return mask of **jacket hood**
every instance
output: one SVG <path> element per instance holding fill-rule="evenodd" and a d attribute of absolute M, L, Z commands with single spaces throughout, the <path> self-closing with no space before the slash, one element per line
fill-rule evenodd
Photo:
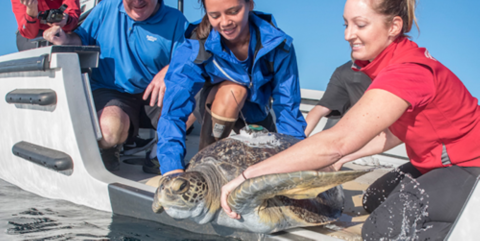
<path fill-rule="evenodd" d="M 249 18 L 249 22 L 255 27 L 260 40 L 256 43 L 261 45 L 257 57 L 264 55 L 283 43 L 287 51 L 292 45 L 293 38 L 288 35 L 278 28 L 273 15 L 257 11 L 251 11 Z M 206 51 L 213 53 L 217 55 L 222 55 L 223 49 L 221 42 L 221 34 L 213 28 L 212 29 L 207 39 L 202 41 Z M 189 24 L 185 32 L 186 38 L 196 38 L 194 31 L 201 21 L 201 19 L 197 21 Z"/>

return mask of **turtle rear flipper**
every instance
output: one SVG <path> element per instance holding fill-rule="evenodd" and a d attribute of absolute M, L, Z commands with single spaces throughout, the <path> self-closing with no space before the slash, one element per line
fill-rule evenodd
<path fill-rule="evenodd" d="M 302 171 L 290 173 L 272 174 L 249 179 L 244 182 L 231 193 L 228 198 L 228 203 L 232 210 L 240 214 L 247 212 L 259 206 L 264 200 L 278 196 L 285 196 L 292 199 L 307 199 L 314 198 L 319 194 L 336 186 L 355 179 L 358 177 L 371 171 L 372 170 L 357 170 L 355 171 L 323 172 L 313 171 Z"/>

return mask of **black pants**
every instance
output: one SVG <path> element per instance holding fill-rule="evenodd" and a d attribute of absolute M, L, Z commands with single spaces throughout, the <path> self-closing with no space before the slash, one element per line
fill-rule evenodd
<path fill-rule="evenodd" d="M 147 100 L 143 100 L 143 93 L 133 94 L 125 93 L 109 89 L 97 89 L 92 91 L 93 97 L 97 112 L 109 106 L 117 106 L 128 115 L 130 122 L 129 134 L 126 142 L 131 142 L 138 134 L 139 128 L 147 128 L 156 129 L 161 112 L 161 108 L 155 105 L 154 107 L 149 106 L 150 100 L 150 96 Z"/>
<path fill-rule="evenodd" d="M 444 240 L 465 203 L 480 173 L 480 167 L 464 167 L 454 166 L 436 169 L 422 175 L 411 163 L 403 164 L 398 170 L 386 174 L 376 181 L 367 189 L 363 199 L 364 208 L 371 214 L 364 224 L 362 231 L 363 240 L 395 239 L 400 240 Z"/>

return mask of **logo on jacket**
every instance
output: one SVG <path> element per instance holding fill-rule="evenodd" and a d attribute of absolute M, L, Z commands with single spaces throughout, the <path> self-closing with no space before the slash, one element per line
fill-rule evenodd
<path fill-rule="evenodd" d="M 425 50 L 425 55 L 426 57 L 435 61 L 438 61 L 433 57 L 432 57 L 428 50 Z"/>
<path fill-rule="evenodd" d="M 157 38 L 156 38 L 152 36 L 148 35 L 146 36 L 148 41 L 154 42 L 157 41 Z"/>

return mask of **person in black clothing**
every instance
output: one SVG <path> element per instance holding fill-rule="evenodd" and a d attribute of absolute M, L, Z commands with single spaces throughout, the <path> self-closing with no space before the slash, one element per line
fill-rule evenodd
<path fill-rule="evenodd" d="M 332 75 L 324 94 L 315 107 L 310 111 L 306 117 L 307 126 L 305 130 L 305 135 L 308 137 L 315 128 L 318 123 L 323 117 L 327 117 L 328 120 L 324 130 L 330 128 L 337 123 L 340 118 L 344 116 L 348 109 L 354 105 L 361 97 L 372 82 L 368 76 L 361 72 L 352 70 L 352 62 L 348 60 L 348 62 L 338 67 Z"/>

